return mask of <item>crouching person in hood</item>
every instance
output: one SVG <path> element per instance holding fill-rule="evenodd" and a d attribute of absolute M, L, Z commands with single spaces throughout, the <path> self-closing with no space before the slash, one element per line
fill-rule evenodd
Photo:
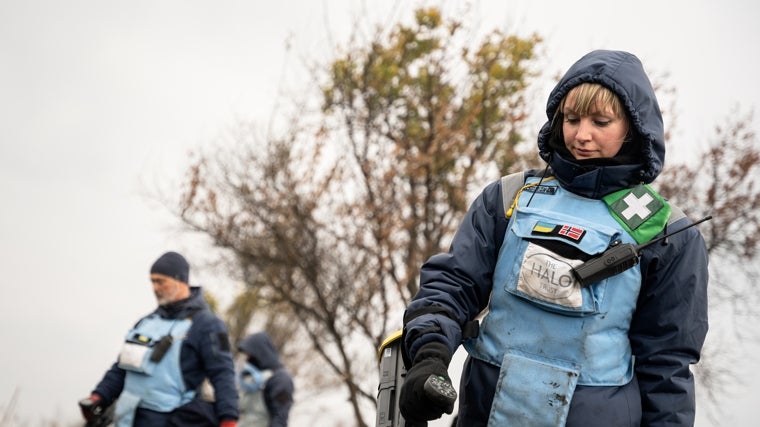
<path fill-rule="evenodd" d="M 238 349 L 246 359 L 245 364 L 238 369 L 238 385 L 240 393 L 240 415 L 238 427 L 286 427 L 293 402 L 294 386 L 292 377 L 280 361 L 279 353 L 268 334 L 264 332 L 259 332 L 248 336 L 239 343 Z"/>

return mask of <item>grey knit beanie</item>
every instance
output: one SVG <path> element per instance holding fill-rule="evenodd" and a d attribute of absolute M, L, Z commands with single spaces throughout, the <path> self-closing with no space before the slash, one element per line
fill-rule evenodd
<path fill-rule="evenodd" d="M 160 256 L 152 265 L 150 271 L 151 274 L 156 273 L 171 277 L 177 280 L 185 283 L 189 283 L 189 265 L 185 258 L 179 253 L 170 251 Z"/>

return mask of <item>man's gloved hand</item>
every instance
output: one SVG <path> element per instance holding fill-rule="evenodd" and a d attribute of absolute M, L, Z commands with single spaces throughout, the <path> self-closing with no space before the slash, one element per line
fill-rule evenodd
<path fill-rule="evenodd" d="M 401 389 L 399 400 L 399 405 L 401 413 L 406 421 L 419 422 L 427 421 L 439 418 L 445 413 L 449 414 L 453 413 L 453 402 L 443 404 L 440 399 L 434 401 L 425 390 L 425 383 L 431 375 L 441 377 L 450 384 L 451 380 L 446 369 L 451 359 L 451 354 L 447 346 L 439 342 L 431 342 L 422 346 L 416 354 L 412 366 L 408 371 Z"/>
<path fill-rule="evenodd" d="M 79 401 L 79 404 L 81 412 L 86 421 L 91 421 L 95 417 L 101 414 L 103 410 L 103 406 L 101 403 L 101 399 L 100 395 L 96 394 L 92 394 L 87 398 L 85 398 Z"/>

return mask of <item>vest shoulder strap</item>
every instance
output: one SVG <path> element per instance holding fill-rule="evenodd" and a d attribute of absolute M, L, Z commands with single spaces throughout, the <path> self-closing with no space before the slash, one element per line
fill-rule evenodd
<path fill-rule="evenodd" d="M 506 175 L 501 178 L 503 204 L 505 215 L 509 210 L 513 201 L 517 195 L 519 190 L 523 187 L 525 180 L 525 172 L 521 171 Z"/>
<path fill-rule="evenodd" d="M 686 214 L 677 206 L 669 202 L 668 203 L 671 209 L 671 212 L 667 222 L 667 226 L 681 219 L 686 217 Z"/>

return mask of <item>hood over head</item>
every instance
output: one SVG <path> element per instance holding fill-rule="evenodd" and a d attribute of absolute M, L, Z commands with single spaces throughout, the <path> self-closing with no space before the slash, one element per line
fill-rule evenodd
<path fill-rule="evenodd" d="M 273 342 L 267 333 L 263 332 L 258 332 L 248 336 L 241 341 L 238 346 L 238 350 L 247 356 L 250 363 L 262 370 L 278 368 L 282 366 L 278 353 Z"/>
<path fill-rule="evenodd" d="M 665 153 L 664 128 L 660 109 L 652 86 L 640 61 L 635 55 L 624 51 L 596 50 L 585 55 L 571 66 L 549 95 L 546 110 L 548 120 L 543 126 L 538 137 L 539 154 L 551 167 L 554 175 L 566 189 L 585 197 L 598 198 L 615 191 L 642 183 L 652 183 L 662 170 Z M 561 133 L 553 132 L 552 123 L 562 100 L 571 89 L 583 83 L 597 83 L 607 88 L 618 96 L 626 112 L 635 138 L 625 143 L 620 153 L 628 150 L 627 155 L 609 159 L 593 159 L 577 161 L 565 149 Z M 633 147 L 637 152 L 630 152 Z"/>

